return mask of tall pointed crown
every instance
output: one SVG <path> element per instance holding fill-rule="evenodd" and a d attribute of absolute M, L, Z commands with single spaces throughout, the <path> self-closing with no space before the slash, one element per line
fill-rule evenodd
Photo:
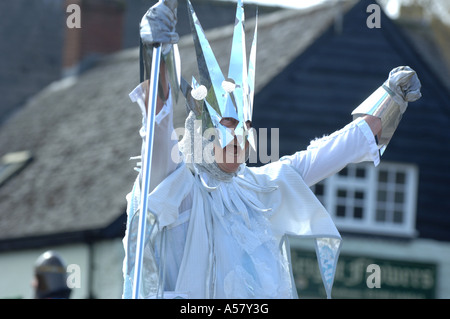
<path fill-rule="evenodd" d="M 202 119 L 203 131 L 213 126 L 217 131 L 220 143 L 223 148 L 233 140 L 235 134 L 242 149 L 245 145 L 245 139 L 249 140 L 251 146 L 255 149 L 253 129 L 248 129 L 246 123 L 252 119 L 255 81 L 256 44 L 257 40 L 257 26 L 255 28 L 248 66 L 247 62 L 244 23 L 245 18 L 242 0 L 238 0 L 236 14 L 228 74 L 227 79 L 223 74 L 190 1 L 188 0 L 188 10 L 197 58 L 199 77 L 198 81 L 193 77 L 191 87 L 183 80 L 182 90 L 187 99 L 189 108 L 194 111 L 198 119 Z M 235 118 L 239 122 L 234 132 L 221 124 L 221 118 Z"/>

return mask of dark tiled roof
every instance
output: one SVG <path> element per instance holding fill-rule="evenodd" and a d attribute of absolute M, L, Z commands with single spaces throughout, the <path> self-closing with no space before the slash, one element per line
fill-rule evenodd
<path fill-rule="evenodd" d="M 419 168 L 419 182 L 417 216 L 417 227 L 420 237 L 450 240 L 450 202 L 447 198 L 450 191 L 450 94 L 406 39 L 399 28 L 382 13 L 381 29 L 369 29 L 366 25 L 367 14 L 366 7 L 374 1 L 361 1 L 345 15 L 342 32 L 338 34 L 331 28 L 273 79 L 261 93 L 256 96 L 254 122 L 255 126 L 280 128 L 280 155 L 289 154 L 305 148 L 311 140 L 339 129 L 351 120 L 350 112 L 384 82 L 392 68 L 401 65 L 408 65 L 416 70 L 422 83 L 423 98 L 417 102 L 411 103 L 403 119 L 382 160 L 416 164 Z"/>

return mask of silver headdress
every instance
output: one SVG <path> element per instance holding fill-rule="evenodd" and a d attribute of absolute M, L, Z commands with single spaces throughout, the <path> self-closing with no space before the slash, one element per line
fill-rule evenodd
<path fill-rule="evenodd" d="M 181 80 L 181 89 L 186 98 L 189 109 L 195 113 L 197 119 L 202 119 L 203 133 L 209 128 L 215 128 L 222 149 L 236 137 L 240 146 L 243 150 L 247 139 L 251 147 L 255 150 L 255 138 L 254 129 L 247 127 L 246 123 L 252 119 L 255 77 L 256 44 L 257 36 L 257 28 L 255 27 L 254 37 L 247 68 L 247 64 L 244 25 L 244 9 L 242 0 L 237 0 L 237 8 L 228 74 L 227 80 L 223 74 L 190 1 L 188 0 L 189 15 L 194 41 L 200 78 L 198 82 L 193 76 L 191 86 L 185 80 Z M 220 123 L 223 118 L 232 118 L 238 121 L 237 127 L 233 130 L 226 127 Z"/>

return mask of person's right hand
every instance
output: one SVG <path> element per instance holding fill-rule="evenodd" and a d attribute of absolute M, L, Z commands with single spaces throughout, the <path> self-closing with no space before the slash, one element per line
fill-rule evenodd
<path fill-rule="evenodd" d="M 402 114 L 405 112 L 409 102 L 413 102 L 417 100 L 422 96 L 420 91 L 421 87 L 420 81 L 415 71 L 408 66 L 401 66 L 395 68 L 390 72 L 389 77 L 385 84 L 395 93 L 394 100 L 401 106 L 401 110 Z"/>

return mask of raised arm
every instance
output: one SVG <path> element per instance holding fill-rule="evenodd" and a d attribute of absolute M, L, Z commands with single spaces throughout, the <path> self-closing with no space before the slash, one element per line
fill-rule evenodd
<path fill-rule="evenodd" d="M 177 149 L 177 141 L 172 139 L 173 125 L 173 107 L 171 91 L 173 89 L 169 84 L 169 72 L 166 61 L 171 56 L 173 49 L 173 45 L 177 43 L 179 37 L 175 30 L 177 20 L 176 16 L 177 6 L 177 2 L 172 0 L 168 0 L 158 3 L 151 7 L 143 17 L 140 26 L 140 34 L 143 46 L 143 55 L 145 74 L 145 78 L 149 77 L 151 65 L 153 48 L 154 45 L 162 45 L 162 56 L 160 67 L 156 110 L 155 123 L 155 133 L 153 142 L 152 171 L 150 186 L 150 192 L 165 178 L 173 171 L 175 170 L 179 162 L 179 158 L 172 158 L 174 154 L 178 154 Z M 149 96 L 149 80 L 147 79 L 136 88 L 130 95 L 131 100 L 137 103 L 141 109 L 143 119 L 140 134 L 143 140 L 141 154 L 143 154 L 147 135 L 146 130 L 147 112 Z"/>
<path fill-rule="evenodd" d="M 420 90 L 421 84 L 414 70 L 408 67 L 399 67 L 392 70 L 387 81 L 367 99 L 353 111 L 354 121 L 349 124 L 342 129 L 328 136 L 312 141 L 308 149 L 280 159 L 287 161 L 296 168 L 306 182 L 310 186 L 338 172 L 350 163 L 356 163 L 366 161 L 372 161 L 375 165 L 379 164 L 380 158 L 393 135 L 409 102 L 415 101 L 421 97 Z"/>
<path fill-rule="evenodd" d="M 382 129 L 382 122 L 380 118 L 370 115 L 364 115 L 363 118 L 367 124 L 368 124 L 371 130 L 373 135 L 377 137 L 377 139 L 379 139 L 381 135 Z"/>
<path fill-rule="evenodd" d="M 377 131 L 372 129 L 370 125 L 362 118 L 359 118 L 330 135 L 312 141 L 306 150 L 298 152 L 290 156 L 286 156 L 280 159 L 282 161 L 287 161 L 297 170 L 304 180 L 307 185 L 311 186 L 324 179 L 338 172 L 350 163 L 356 163 L 366 161 L 373 161 L 376 166 L 380 161 L 378 149 L 374 135 Z M 367 118 L 372 122 L 377 122 L 375 119 Z M 377 124 L 371 124 L 376 128 Z"/>
<path fill-rule="evenodd" d="M 167 70 L 165 61 L 162 58 L 160 65 L 159 82 L 158 87 L 159 89 L 157 97 L 156 116 L 158 115 L 166 103 L 169 97 L 170 92 L 170 88 L 169 83 L 167 80 L 168 76 L 167 75 Z M 143 88 L 145 92 L 145 115 L 149 114 L 148 113 L 149 87 L 149 80 L 145 80 L 142 84 Z"/>

